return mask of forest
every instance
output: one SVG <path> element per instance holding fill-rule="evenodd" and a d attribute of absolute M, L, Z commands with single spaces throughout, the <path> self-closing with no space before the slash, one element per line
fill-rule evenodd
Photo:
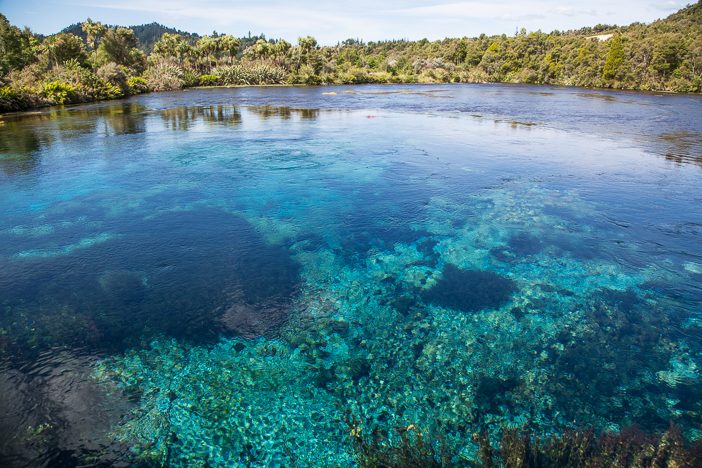
<path fill-rule="evenodd" d="M 42 36 L 10 24 L 6 17 L 0 13 L 0 113 L 52 105 L 115 99 L 144 92 L 174 90 L 197 86 L 360 84 L 367 83 L 519 83 L 687 93 L 702 93 L 702 0 L 666 18 L 649 24 L 636 23 L 626 26 L 599 25 L 570 31 L 530 32 L 522 29 L 511 35 L 468 37 L 430 41 L 426 39 L 415 41 L 399 40 L 372 42 L 350 39 L 331 46 L 320 46 L 313 36 L 300 37 L 295 45 L 283 39 L 267 39 L 264 35 L 240 37 L 217 33 L 201 36 L 153 24 L 130 27 L 110 26 L 89 19 L 50 36 Z"/>

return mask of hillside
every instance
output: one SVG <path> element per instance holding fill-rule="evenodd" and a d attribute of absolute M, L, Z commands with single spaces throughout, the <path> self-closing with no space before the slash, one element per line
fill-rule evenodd
<path fill-rule="evenodd" d="M 177 34 L 184 37 L 189 41 L 193 42 L 200 38 L 199 34 L 186 32 L 154 22 L 153 23 L 131 26 L 126 26 L 134 32 L 139 43 L 139 47 L 145 52 L 150 53 L 155 43 L 161 38 L 164 33 Z M 86 36 L 81 27 L 81 23 L 76 23 L 67 27 L 60 31 L 62 33 L 70 33 L 82 38 L 85 42 Z M 121 26 L 109 26 L 113 29 Z"/>

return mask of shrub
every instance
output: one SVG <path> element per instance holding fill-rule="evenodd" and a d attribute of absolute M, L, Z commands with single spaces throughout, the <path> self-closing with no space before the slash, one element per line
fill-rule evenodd
<path fill-rule="evenodd" d="M 202 86 L 215 86 L 219 84 L 219 77 L 215 75 L 210 75 L 206 74 L 204 75 L 200 75 L 199 80 L 199 84 Z"/>
<path fill-rule="evenodd" d="M 226 65 L 215 68 L 212 73 L 217 76 L 220 82 L 225 85 L 237 85 L 248 84 L 248 75 L 245 69 L 240 65 Z"/>
<path fill-rule="evenodd" d="M 199 85 L 199 75 L 195 72 L 191 70 L 186 68 L 183 72 L 183 77 L 184 87 L 191 87 Z"/>
<path fill-rule="evenodd" d="M 182 89 L 185 85 L 185 73 L 181 67 L 168 61 L 159 61 L 149 68 L 144 75 L 149 88 L 155 91 L 162 91 Z"/>
<path fill-rule="evenodd" d="M 13 70 L 7 77 L 7 81 L 12 84 L 13 89 L 30 88 L 39 88 L 46 75 L 47 71 L 43 65 L 39 63 L 32 63 L 19 70 Z"/>
<path fill-rule="evenodd" d="M 218 77 L 220 82 L 225 85 L 249 85 L 272 84 L 280 84 L 284 83 L 286 74 L 283 69 L 269 63 L 261 62 L 263 63 L 243 63 L 232 65 L 218 67 L 213 70 L 213 74 Z"/>
<path fill-rule="evenodd" d="M 125 92 L 128 88 L 127 79 L 127 69 L 113 62 L 108 62 L 97 69 L 96 73 L 99 78 L 108 83 L 116 86 Z"/>
<path fill-rule="evenodd" d="M 265 63 L 252 65 L 251 72 L 254 84 L 280 84 L 284 83 L 285 77 L 285 71 L 282 69 L 273 65 Z"/>
<path fill-rule="evenodd" d="M 44 83 L 42 93 L 44 97 L 56 104 L 62 104 L 75 100 L 76 94 L 76 88 L 70 84 L 58 80 Z"/>
<path fill-rule="evenodd" d="M 83 67 L 74 61 L 67 61 L 64 65 L 56 66 L 44 76 L 44 83 L 60 82 L 68 85 L 71 89 L 68 98 L 69 102 L 84 102 L 94 100 L 104 99 L 104 92 L 105 82 L 89 69 Z M 46 98 L 50 97 L 45 93 Z M 53 102 L 56 100 L 48 99 Z"/>
<path fill-rule="evenodd" d="M 291 78 L 294 83 L 300 84 L 313 85 L 317 85 L 321 84 L 321 80 L 319 76 L 311 66 L 307 65 L 302 65 L 299 69 Z"/>
<path fill-rule="evenodd" d="M 145 93 L 149 91 L 148 82 L 142 77 L 130 77 L 127 81 L 127 86 L 130 94 L 136 94 Z"/>
<path fill-rule="evenodd" d="M 125 96 L 124 90 L 120 87 L 114 84 L 106 82 L 102 88 L 98 99 L 117 99 Z"/>
<path fill-rule="evenodd" d="M 0 112 L 5 112 L 22 110 L 30 107 L 34 104 L 30 94 L 27 90 L 12 88 L 8 86 L 0 87 Z"/>

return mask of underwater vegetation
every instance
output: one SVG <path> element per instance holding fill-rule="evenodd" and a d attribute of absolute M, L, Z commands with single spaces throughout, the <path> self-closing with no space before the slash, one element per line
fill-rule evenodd
<path fill-rule="evenodd" d="M 113 432 L 139 459 L 176 466 L 239 463 L 259 466 L 290 462 L 306 465 L 413 466 L 555 466 L 590 459 L 595 467 L 621 462 L 623 466 L 694 466 L 695 455 L 682 440 L 698 439 L 702 399 L 695 344 L 685 333 L 686 318 L 666 310 L 666 294 L 647 285 L 660 274 L 657 270 L 633 272 L 602 258 L 578 257 L 545 242 L 537 249 L 527 248 L 512 227 L 521 213 L 528 213 L 534 230 L 568 222 L 550 215 L 535 213 L 553 193 L 535 188 L 517 198 L 503 187 L 465 200 L 477 222 L 448 229 L 445 219 L 448 200 L 435 199 L 428 205 L 426 222 L 417 228 L 416 240 L 393 243 L 392 249 L 371 247 L 364 261 L 337 256 L 328 248 L 309 249 L 309 239 L 291 245 L 292 256 L 300 266 L 301 284 L 289 318 L 275 339 L 222 339 L 216 346 L 189 345 L 170 339 L 157 339 L 149 347 L 106 359 L 99 365 L 96 377 L 139 397 L 140 407 Z M 495 244 L 519 251 L 506 262 L 494 263 Z M 672 420 L 682 428 L 658 437 L 620 429 L 638 423 L 647 434 L 663 434 Z M 570 226 L 564 234 L 573 241 L 589 228 Z"/>
<path fill-rule="evenodd" d="M 407 427 L 395 428 L 395 432 L 399 435 L 399 441 L 394 444 L 390 442 L 387 434 L 377 430 L 368 438 L 362 437 L 358 427 L 358 421 L 348 421 L 350 432 L 356 454 L 356 461 L 359 467 L 381 467 L 385 468 L 396 467 L 434 467 L 449 466 L 453 464 L 451 455 L 444 448 L 440 441 L 426 440 L 426 436 L 414 424 Z"/>
<path fill-rule="evenodd" d="M 431 288 L 424 293 L 424 299 L 429 302 L 443 307 L 450 308 L 467 312 L 498 308 L 504 303 L 508 301 L 511 294 L 516 289 L 514 281 L 490 271 L 464 270 L 450 264 L 445 266 L 441 274 L 441 279 Z"/>
<path fill-rule="evenodd" d="M 667 431 L 659 434 L 648 434 L 633 425 L 616 433 L 606 431 L 598 433 L 591 429 L 569 430 L 562 434 L 538 439 L 528 432 L 515 428 L 505 427 L 498 445 L 494 447 L 483 434 L 473 433 L 474 441 L 479 444 L 479 460 L 474 465 L 484 467 L 529 468 L 590 467 L 696 467 L 702 463 L 702 442 L 690 443 L 683 437 L 679 427 L 671 425 Z M 440 438 L 434 440 L 414 425 L 394 429 L 400 439 L 394 443 L 390 442 L 387 433 L 376 432 L 369 438 L 363 438 L 357 433 L 355 423 L 350 422 L 351 431 L 358 467 L 419 467 L 466 466 L 449 452 Z"/>
<path fill-rule="evenodd" d="M 692 444 L 686 442 L 678 426 L 671 425 L 667 431 L 658 435 L 647 434 L 637 427 L 626 428 L 617 433 L 604 432 L 598 435 L 592 430 L 576 430 L 566 431 L 563 435 L 549 437 L 543 440 L 533 440 L 528 433 L 520 433 L 519 429 L 506 429 L 502 437 L 499 450 L 491 453 L 485 449 L 486 457 L 482 460 L 484 466 L 503 466 L 515 468 L 580 466 L 587 467 L 603 467 L 607 466 L 628 467 L 694 467 L 702 464 L 702 445 L 699 441 Z"/>

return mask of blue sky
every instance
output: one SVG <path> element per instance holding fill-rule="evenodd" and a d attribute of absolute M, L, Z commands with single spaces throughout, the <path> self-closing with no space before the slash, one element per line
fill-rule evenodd
<path fill-rule="evenodd" d="M 398 39 L 436 39 L 487 34 L 513 34 L 517 28 L 548 31 L 575 28 L 603 23 L 626 24 L 636 21 L 648 22 L 669 15 L 694 0 L 504 0 L 423 0 L 357 0 L 352 2 L 256 0 L 0 0 L 0 10 L 14 25 L 27 26 L 37 32 L 47 34 L 56 32 L 66 26 L 89 17 L 110 24 L 132 25 L 155 21 L 184 30 L 205 34 L 216 31 L 240 35 L 263 32 L 269 37 L 281 37 L 293 41 L 300 35 L 314 35 L 322 44 L 332 44 L 347 38 L 360 38 L 365 40 Z"/>

